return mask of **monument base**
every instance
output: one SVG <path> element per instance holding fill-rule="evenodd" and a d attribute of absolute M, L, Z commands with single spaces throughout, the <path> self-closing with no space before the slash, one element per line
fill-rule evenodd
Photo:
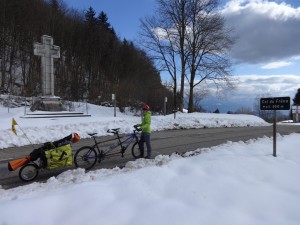
<path fill-rule="evenodd" d="M 63 106 L 61 102 L 59 97 L 54 97 L 48 96 L 50 97 L 41 97 L 34 99 L 34 101 L 32 106 L 30 109 L 32 112 L 37 111 L 42 111 L 55 112 L 59 112 L 64 111 Z"/>
<path fill-rule="evenodd" d="M 84 112 L 75 112 L 65 111 L 65 110 L 62 103 L 60 98 L 55 96 L 44 96 L 42 97 L 38 97 L 33 99 L 33 103 L 31 108 L 30 109 L 31 113 L 26 113 L 26 107 L 24 116 L 21 116 L 21 118 L 49 118 L 70 117 L 90 117 L 91 115 L 83 113 Z"/>
<path fill-rule="evenodd" d="M 70 117 L 91 117 L 91 115 L 82 113 L 83 112 L 70 112 L 66 111 L 60 112 L 40 112 L 40 111 L 36 113 L 29 113 L 23 116 L 21 116 L 21 118 L 30 119 L 47 118 L 53 118 Z"/>

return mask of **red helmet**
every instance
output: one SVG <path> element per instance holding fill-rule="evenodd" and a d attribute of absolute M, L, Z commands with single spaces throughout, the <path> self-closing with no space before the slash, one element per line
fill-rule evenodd
<path fill-rule="evenodd" d="M 144 111 L 146 111 L 150 109 L 150 108 L 147 104 L 143 104 L 142 109 Z"/>

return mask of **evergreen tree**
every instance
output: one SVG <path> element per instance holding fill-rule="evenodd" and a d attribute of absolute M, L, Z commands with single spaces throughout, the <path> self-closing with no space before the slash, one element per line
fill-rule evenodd
<path fill-rule="evenodd" d="M 97 24 L 97 18 L 95 17 L 96 13 L 92 7 L 90 6 L 85 14 L 85 20 L 89 27 L 92 27 Z"/>
<path fill-rule="evenodd" d="M 103 27 L 109 30 L 111 29 L 110 24 L 108 21 L 108 19 L 107 14 L 102 11 L 99 13 L 98 20 L 98 22 L 101 28 L 102 27 Z"/>
<path fill-rule="evenodd" d="M 293 100 L 295 106 L 296 105 L 300 105 L 300 88 L 299 88 Z"/>
<path fill-rule="evenodd" d="M 45 34 L 53 37 L 55 45 L 61 46 L 61 57 L 55 60 L 55 93 L 64 99 L 77 101 L 87 97 L 89 102 L 99 101 L 98 96 L 102 96 L 100 101 L 110 101 L 112 92 L 117 94 L 118 106 L 127 107 L 139 102 L 148 102 L 154 110 L 160 104 L 159 100 L 166 96 L 167 89 L 161 83 L 159 72 L 146 53 L 136 48 L 132 42 L 122 42 L 116 35 L 114 30 L 109 22 L 106 14 L 102 11 L 97 18 L 94 8 L 90 7 L 83 13 L 75 10 L 69 10 L 62 0 L 0 0 L 0 47 L 0 90 L 11 91 L 13 95 L 34 96 L 40 95 L 41 73 L 41 59 L 33 54 L 32 42 L 40 42 L 41 35 Z"/>
<path fill-rule="evenodd" d="M 220 113 L 220 112 L 218 108 L 212 113 L 218 113 L 216 114 Z"/>
<path fill-rule="evenodd" d="M 53 10 L 58 11 L 59 11 L 59 5 L 58 0 L 50 0 L 49 4 Z"/>

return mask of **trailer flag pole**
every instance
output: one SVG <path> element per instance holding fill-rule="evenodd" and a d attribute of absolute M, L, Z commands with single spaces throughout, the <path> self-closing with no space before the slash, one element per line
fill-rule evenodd
<path fill-rule="evenodd" d="M 26 138 L 33 147 L 34 149 L 34 146 L 26 134 L 20 126 L 13 117 L 12 120 L 12 130 L 16 136 L 17 134 L 15 127 L 17 125 L 18 125 L 20 129 Z"/>

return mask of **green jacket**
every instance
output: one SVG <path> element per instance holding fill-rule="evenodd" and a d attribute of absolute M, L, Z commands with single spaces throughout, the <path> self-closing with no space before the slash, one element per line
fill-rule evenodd
<path fill-rule="evenodd" d="M 141 127 L 141 128 L 143 132 L 148 133 L 150 134 L 151 132 L 151 126 L 150 128 L 151 122 L 151 113 L 150 111 L 146 111 L 143 116 L 142 123 L 138 125 Z"/>

